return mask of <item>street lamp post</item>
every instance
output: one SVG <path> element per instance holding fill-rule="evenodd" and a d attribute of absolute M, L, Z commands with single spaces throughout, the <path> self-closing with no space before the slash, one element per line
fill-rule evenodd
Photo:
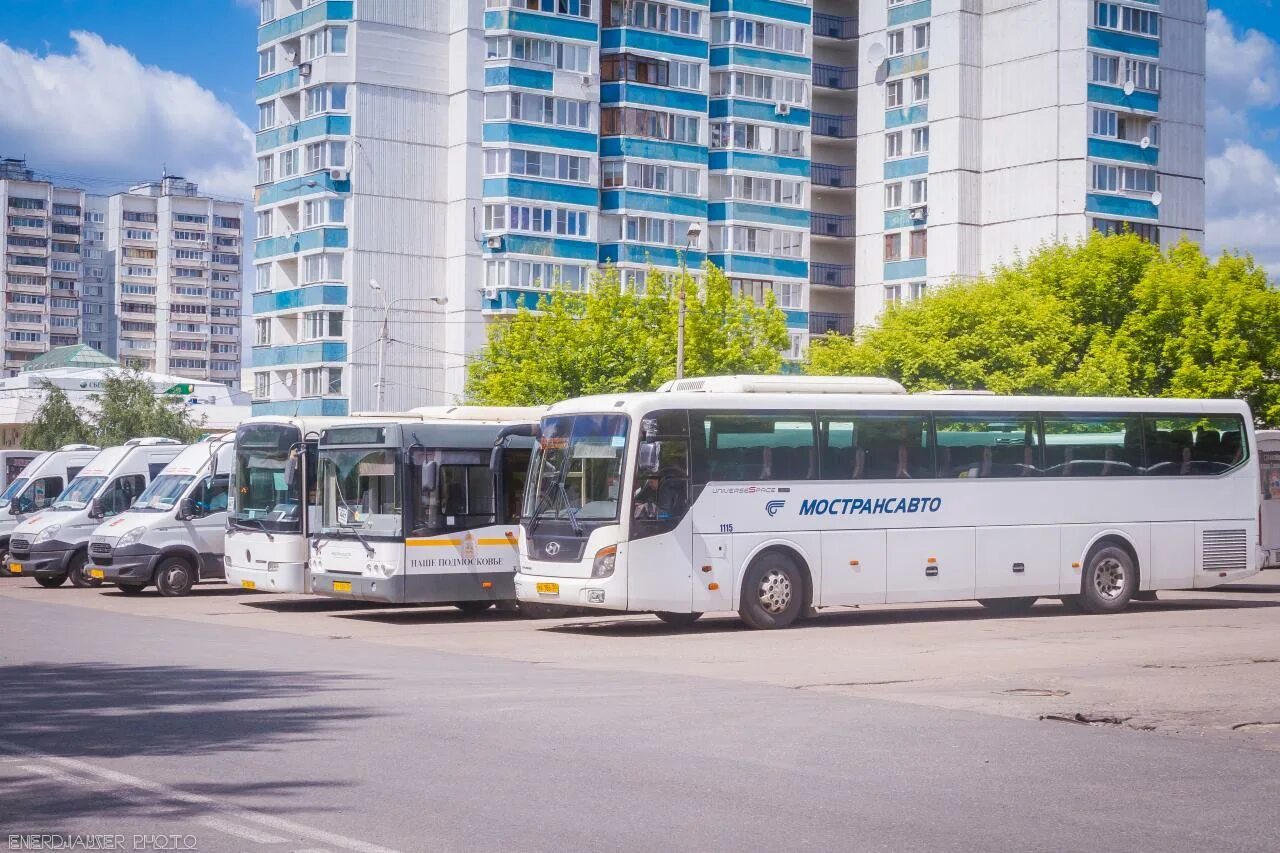
<path fill-rule="evenodd" d="M 401 297 L 388 301 L 380 284 L 374 279 L 369 279 L 369 285 L 371 290 L 378 294 L 383 308 L 383 314 L 378 342 L 379 342 L 376 389 L 376 406 L 375 411 L 382 412 L 385 393 L 385 364 L 386 346 L 390 342 L 389 325 L 389 317 L 391 309 L 398 303 L 414 301 L 423 301 L 441 305 L 447 303 L 447 297 Z"/>
<path fill-rule="evenodd" d="M 684 377 L 684 365 L 686 309 L 687 253 L 697 241 L 701 233 L 701 225 L 696 221 L 692 221 L 688 227 L 686 243 L 680 254 L 680 280 L 678 318 L 677 351 L 676 380 Z"/>

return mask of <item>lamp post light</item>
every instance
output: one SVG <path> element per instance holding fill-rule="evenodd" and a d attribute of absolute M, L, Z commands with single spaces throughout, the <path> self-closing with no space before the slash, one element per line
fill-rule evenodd
<path fill-rule="evenodd" d="M 399 303 L 417 301 L 443 305 L 447 303 L 447 297 L 401 297 L 387 301 L 384 289 L 376 280 L 371 278 L 368 286 L 379 296 L 383 309 L 381 327 L 378 340 L 379 344 L 376 389 L 376 406 L 375 411 L 382 412 L 385 393 L 385 366 L 386 346 L 390 342 L 389 325 L 389 316 L 392 308 Z"/>
<path fill-rule="evenodd" d="M 678 321 L 677 350 L 676 380 L 684 377 L 684 364 L 686 313 L 687 252 L 696 244 L 701 234 L 701 226 L 696 220 L 688 225 L 686 244 L 680 254 L 680 279 Z"/>

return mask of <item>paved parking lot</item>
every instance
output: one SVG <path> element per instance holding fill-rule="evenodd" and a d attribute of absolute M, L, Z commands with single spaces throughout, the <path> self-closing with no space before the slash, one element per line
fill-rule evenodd
<path fill-rule="evenodd" d="M 1088 840 L 1098 849 L 1273 849 L 1280 834 L 1280 577 L 1262 576 L 1250 584 L 1207 593 L 1169 593 L 1117 616 L 1070 616 L 1052 601 L 1019 618 L 990 617 L 976 603 L 830 610 L 787 632 L 749 632 L 727 613 L 681 631 L 643 615 L 532 621 L 499 612 L 468 618 L 448 608 L 395 608 L 248 593 L 211 585 L 182 600 L 68 588 L 47 591 L 21 579 L 0 579 L 0 799 L 23 806 L 0 820 L 6 831 L 190 832 L 208 849 L 719 849 L 727 847 L 845 847 L 849 849 L 1079 849 Z"/>

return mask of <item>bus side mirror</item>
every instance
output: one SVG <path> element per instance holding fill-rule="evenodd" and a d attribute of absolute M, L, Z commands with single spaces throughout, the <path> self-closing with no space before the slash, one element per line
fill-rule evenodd
<path fill-rule="evenodd" d="M 661 442 L 657 441 L 646 441 L 639 444 L 637 459 L 637 471 L 643 473 L 655 473 L 659 470 Z"/>
<path fill-rule="evenodd" d="M 93 498 L 90 504 L 89 517 L 92 518 L 101 518 L 105 517 L 105 508 L 100 498 Z"/>
<path fill-rule="evenodd" d="M 437 488 L 438 474 L 438 464 L 436 460 L 429 460 L 421 466 L 421 489 L 424 491 L 433 491 Z"/>
<path fill-rule="evenodd" d="M 186 498 L 180 501 L 177 516 L 178 520 L 188 520 L 194 518 L 197 513 L 196 505 L 194 500 L 190 498 Z"/>
<path fill-rule="evenodd" d="M 297 452 L 291 451 L 286 461 L 283 473 L 284 480 L 286 484 L 292 484 L 297 471 Z"/>

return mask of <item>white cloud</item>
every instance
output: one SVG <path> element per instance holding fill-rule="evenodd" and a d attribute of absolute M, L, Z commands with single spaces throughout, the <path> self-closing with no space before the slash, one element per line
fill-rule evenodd
<path fill-rule="evenodd" d="M 1235 249 L 1251 253 L 1275 276 L 1280 275 L 1280 166 L 1264 151 L 1242 141 L 1229 141 L 1222 153 L 1210 157 L 1206 163 L 1207 215 L 1206 248 L 1214 253 L 1226 249 Z"/>
<path fill-rule="evenodd" d="M 5 156 L 27 156 L 30 166 L 39 172 L 127 180 L 158 179 L 162 168 L 198 182 L 204 192 L 228 198 L 248 198 L 254 181 L 251 131 L 229 106 L 190 77 L 143 64 L 125 48 L 107 44 L 96 34 L 79 31 L 71 33 L 76 47 L 71 54 L 38 55 L 0 43 L 0 134 Z"/>
<path fill-rule="evenodd" d="M 1280 53 L 1274 40 L 1256 29 L 1247 29 L 1239 39 L 1231 22 L 1221 11 L 1215 9 L 1208 12 L 1206 31 L 1207 111 L 1207 130 L 1211 139 L 1219 142 L 1242 135 L 1248 128 L 1246 113 L 1251 109 L 1268 109 L 1280 105 Z"/>

